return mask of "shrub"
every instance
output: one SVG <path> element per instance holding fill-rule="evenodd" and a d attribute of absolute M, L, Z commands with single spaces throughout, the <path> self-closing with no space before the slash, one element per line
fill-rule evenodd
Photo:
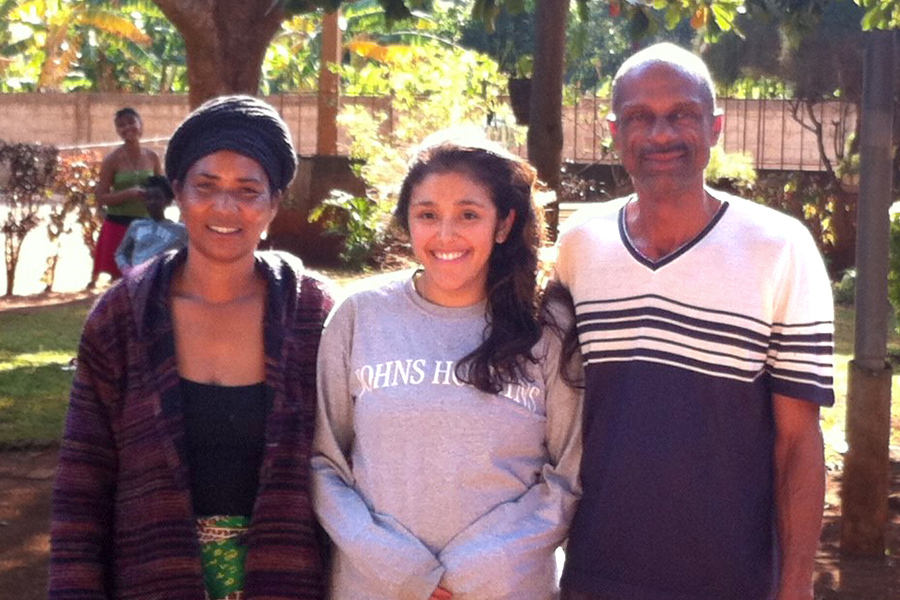
<path fill-rule="evenodd" d="M 390 206 L 386 206 L 384 202 L 364 197 L 358 197 L 341 190 L 332 190 L 329 196 L 311 211 L 308 218 L 310 222 L 322 221 L 327 234 L 338 235 L 344 238 L 344 249 L 339 256 L 341 260 L 347 267 L 360 268 L 368 262 L 375 247 L 384 236 L 390 213 Z"/>
<path fill-rule="evenodd" d="M 80 229 L 81 239 L 93 256 L 103 219 L 98 213 L 93 192 L 99 177 L 99 172 L 103 154 L 92 150 L 84 150 L 76 153 L 67 155 L 61 158 L 58 172 L 56 176 L 54 191 L 64 199 L 52 212 L 48 226 L 48 236 L 52 242 L 57 242 L 59 236 L 72 230 L 63 231 L 66 218 L 74 213 L 76 222 Z M 52 285 L 58 253 L 48 259 L 48 266 L 44 279 L 49 289 Z M 91 281 L 89 287 L 95 282 Z"/>
<path fill-rule="evenodd" d="M 20 143 L 9 143 L 0 141 L 0 196 L 7 209 L 6 219 L 0 226 L 0 230 L 4 235 L 4 254 L 7 280 L 6 295 L 10 297 L 13 293 L 16 272 L 24 239 L 30 232 L 39 226 L 40 221 L 38 214 L 41 202 L 50 196 L 50 191 L 58 161 L 58 151 L 55 147 Z"/>
<path fill-rule="evenodd" d="M 55 179 L 54 192 L 62 197 L 62 201 L 53 203 L 48 219 L 47 228 L 47 235 L 55 250 L 47 259 L 47 266 L 42 279 L 46 286 L 46 291 L 51 291 L 54 281 L 59 257 L 60 241 L 62 236 L 71 233 L 72 227 L 68 223 L 68 217 L 74 213 L 77 225 L 80 227 L 82 240 L 92 255 L 103 219 L 97 213 L 93 199 L 93 191 L 99 176 L 99 169 L 102 159 L 101 153 L 94 151 L 87 150 L 61 157 L 59 166 Z"/>
<path fill-rule="evenodd" d="M 751 195 L 756 201 L 778 209 L 801 220 L 810 231 L 826 261 L 830 274 L 835 278 L 847 268 L 853 266 L 853 252 L 855 248 L 855 222 L 856 196 L 836 188 L 825 173 L 811 172 L 771 172 L 759 178 L 753 188 Z"/>
<path fill-rule="evenodd" d="M 851 306 L 855 303 L 856 268 L 851 268 L 844 271 L 839 281 L 833 284 L 833 292 L 835 304 L 847 306 Z"/>
<path fill-rule="evenodd" d="M 900 314 L 900 215 L 894 214 L 891 218 L 889 238 L 889 261 L 888 284 L 888 298 L 893 308 L 895 315 Z"/>
<path fill-rule="evenodd" d="M 430 42 L 417 46 L 383 46 L 368 41 L 351 43 L 352 63 L 339 68 L 347 95 L 391 95 L 391 112 L 377 111 L 345 101 L 338 119 L 351 140 L 350 155 L 360 161 L 359 173 L 368 188 L 366 199 L 348 197 L 343 194 L 333 194 L 321 211 L 314 211 L 315 218 L 327 218 L 332 231 L 350 236 L 343 257 L 358 265 L 368 262 L 383 262 L 373 254 L 382 249 L 396 251 L 395 239 L 386 239 L 390 232 L 391 211 L 405 173 L 410 149 L 431 133 L 449 126 L 473 126 L 487 131 L 489 135 L 514 143 L 522 136 L 512 125 L 508 107 L 501 99 L 506 83 L 492 60 L 475 53 Z"/>
<path fill-rule="evenodd" d="M 750 189 L 757 180 L 757 174 L 753 164 L 753 157 L 747 152 L 735 153 L 727 153 L 716 145 L 711 149 L 710 158 L 705 174 L 706 180 L 712 183 L 728 182 L 731 187 L 742 190 Z"/>

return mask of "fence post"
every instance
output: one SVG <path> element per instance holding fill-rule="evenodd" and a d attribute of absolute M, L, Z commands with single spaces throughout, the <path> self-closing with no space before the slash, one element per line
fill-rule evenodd
<path fill-rule="evenodd" d="M 578 148 L 578 130 L 579 124 L 578 113 L 579 97 L 576 96 L 574 101 L 573 110 L 573 147 L 572 153 L 574 162 L 578 162 L 579 149 Z"/>
<path fill-rule="evenodd" d="M 765 124 L 767 115 L 766 110 L 767 104 L 765 98 L 761 98 L 757 138 L 757 151 L 756 164 L 759 166 L 763 166 L 765 159 L 765 149 L 766 129 Z"/>
<path fill-rule="evenodd" d="M 596 157 L 597 139 L 598 132 L 597 131 L 597 97 L 596 93 L 593 93 L 592 98 L 593 98 L 592 119 L 592 154 L 591 152 L 592 162 L 596 163 L 597 161 Z"/>

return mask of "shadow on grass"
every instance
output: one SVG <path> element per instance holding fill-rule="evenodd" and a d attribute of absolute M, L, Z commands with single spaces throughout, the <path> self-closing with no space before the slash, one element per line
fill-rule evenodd
<path fill-rule="evenodd" d="M 55 448 L 37 452 L 0 452 L 0 539 L 0 589 L 3 597 L 21 600 L 39 600 L 45 598 L 49 548 L 49 521 L 53 471 L 57 452 Z"/>
<path fill-rule="evenodd" d="M 840 552 L 840 541 L 841 519 L 838 506 L 829 509 L 825 515 L 816 564 L 815 595 L 816 600 L 897 600 L 900 596 L 900 456 L 891 462 L 891 494 L 889 504 L 889 521 L 886 538 L 887 554 L 883 557 L 842 556 Z M 840 489 L 842 475 L 838 473 L 831 476 L 829 487 Z"/>
<path fill-rule="evenodd" d="M 64 364 L 48 364 L 39 366 L 25 365 L 0 371 L 0 437 L 0 450 L 43 447 L 57 443 L 61 436 L 72 379 L 72 371 L 64 370 Z"/>

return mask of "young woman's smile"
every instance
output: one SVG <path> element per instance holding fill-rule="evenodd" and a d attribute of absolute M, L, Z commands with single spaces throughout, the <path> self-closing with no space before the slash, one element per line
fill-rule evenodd
<path fill-rule="evenodd" d="M 465 306 L 477 303 L 485 297 L 488 263 L 495 244 L 505 241 L 514 217 L 513 212 L 501 219 L 488 189 L 464 173 L 445 172 L 431 174 L 422 180 L 412 191 L 408 218 L 412 249 L 424 270 L 417 282 L 418 291 L 429 301 L 446 306 Z"/>

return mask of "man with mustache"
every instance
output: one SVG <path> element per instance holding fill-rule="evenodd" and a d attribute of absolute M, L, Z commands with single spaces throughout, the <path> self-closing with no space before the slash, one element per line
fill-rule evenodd
<path fill-rule="evenodd" d="M 585 363 L 583 497 L 571 528 L 562 583 L 564 600 L 813 600 L 812 576 L 822 514 L 824 489 L 823 443 L 818 421 L 819 407 L 832 405 L 833 306 L 828 276 L 812 238 L 799 222 L 770 208 L 705 187 L 704 172 L 723 125 L 708 70 L 700 58 L 672 44 L 659 44 L 641 51 L 626 61 L 614 79 L 610 129 L 636 193 L 623 200 L 618 211 L 585 219 L 564 233 L 559 243 L 558 278 L 571 292 L 576 308 L 578 336 Z"/>

